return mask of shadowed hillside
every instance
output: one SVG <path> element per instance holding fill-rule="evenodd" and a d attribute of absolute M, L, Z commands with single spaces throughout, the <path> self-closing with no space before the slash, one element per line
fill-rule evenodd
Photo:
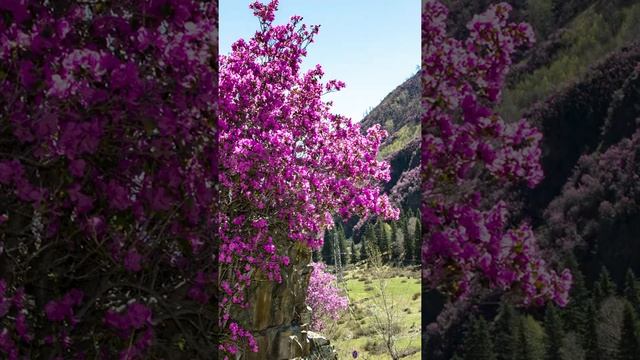
<path fill-rule="evenodd" d="M 446 308 L 438 294 L 423 294 L 423 330 L 442 311 L 450 316 L 450 327 L 441 335 L 425 341 L 426 359 L 473 358 L 468 352 L 489 337 L 493 355 L 498 359 L 565 359 L 626 358 L 626 353 L 638 354 L 637 318 L 640 305 L 634 272 L 640 272 L 640 196 L 640 169 L 638 165 L 640 157 L 640 42 L 640 1 L 552 0 L 507 1 L 514 6 L 516 19 L 528 21 L 534 26 L 538 39 L 536 46 L 517 58 L 504 91 L 500 111 L 506 120 L 515 120 L 523 115 L 543 132 L 543 167 L 546 179 L 534 189 L 519 189 L 512 195 L 513 215 L 516 219 L 531 220 L 540 243 L 547 248 L 550 259 L 572 269 L 575 279 L 568 308 L 562 309 L 549 306 L 531 309 L 513 309 L 495 293 L 475 301 Z M 465 33 L 464 24 L 472 14 L 483 10 L 489 2 L 465 0 L 451 0 L 451 32 L 459 36 Z"/>

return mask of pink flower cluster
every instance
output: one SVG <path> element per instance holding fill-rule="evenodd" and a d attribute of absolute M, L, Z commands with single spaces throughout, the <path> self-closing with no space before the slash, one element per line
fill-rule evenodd
<path fill-rule="evenodd" d="M 151 319 L 152 313 L 148 306 L 135 302 L 128 305 L 126 309 L 122 314 L 112 310 L 107 311 L 105 318 L 105 323 L 109 326 L 119 331 L 119 335 L 124 338 L 128 338 L 133 330 L 139 329 L 147 325 L 151 324 Z"/>
<path fill-rule="evenodd" d="M 336 281 L 336 277 L 326 271 L 326 265 L 323 263 L 310 263 L 313 268 L 308 286 L 306 302 L 312 309 L 312 319 L 311 328 L 317 331 L 322 331 L 325 327 L 325 322 L 327 319 L 338 320 L 342 312 L 348 308 L 348 298 L 341 295 L 340 290 L 337 286 Z"/>
<path fill-rule="evenodd" d="M 131 341 L 133 344 L 120 352 L 119 357 L 122 360 L 144 358 L 146 348 L 150 347 L 153 339 L 152 312 L 148 307 L 143 304 L 137 302 L 133 302 L 127 306 L 126 310 L 120 313 L 112 310 L 110 310 L 105 314 L 104 321 L 106 325 L 114 329 L 122 339 Z M 135 331 L 141 331 L 134 343 L 132 336 Z"/>
<path fill-rule="evenodd" d="M 493 5 L 483 14 L 475 16 L 468 25 L 469 37 L 463 41 L 447 36 L 445 24 L 449 12 L 439 1 L 428 0 L 423 10 L 423 122 L 422 163 L 423 221 L 425 228 L 422 256 L 425 281 L 433 287 L 437 287 L 456 296 L 466 296 L 482 283 L 505 290 L 518 290 L 524 303 L 540 304 L 549 299 L 561 305 L 566 304 L 572 276 L 566 269 L 559 275 L 543 260 L 530 227 L 525 225 L 509 230 L 507 205 L 502 201 L 489 206 L 487 200 L 498 187 L 519 183 L 533 187 L 543 179 L 540 145 L 541 133 L 528 125 L 527 121 L 506 122 L 491 108 L 500 101 L 501 90 L 515 50 L 533 43 L 533 32 L 527 23 L 514 24 L 507 21 L 511 7 L 505 3 Z"/>
<path fill-rule="evenodd" d="M 72 289 L 59 300 L 52 300 L 47 303 L 44 308 L 47 318 L 51 321 L 62 321 L 66 320 L 73 325 L 77 324 L 77 319 L 74 318 L 73 307 L 81 305 L 84 295 L 82 291 L 77 289 Z"/>
<path fill-rule="evenodd" d="M 221 290 L 222 327 L 228 332 L 233 320 L 229 313 L 235 308 L 246 306 L 244 293 L 256 273 L 262 273 L 271 281 L 281 281 L 280 268 L 289 265 L 289 258 L 280 250 L 286 242 L 298 242 L 317 250 L 322 244 L 321 231 L 333 226 L 333 215 L 347 218 L 353 215 L 366 216 L 376 214 L 389 218 L 396 218 L 399 212 L 381 192 L 379 182 L 389 180 L 389 164 L 377 160 L 377 151 L 386 132 L 375 126 L 362 135 L 360 127 L 349 119 L 329 112 L 331 104 L 322 100 L 323 93 L 340 90 L 345 85 L 338 81 L 322 82 L 323 70 L 319 65 L 303 74 L 300 67 L 308 45 L 318 31 L 318 26 L 308 27 L 301 23 L 302 17 L 295 16 L 285 25 L 273 25 L 278 2 L 272 0 L 267 4 L 256 2 L 250 5 L 261 24 L 260 29 L 250 40 L 239 40 L 233 44 L 231 53 L 220 58 L 219 104 L 220 218 L 220 234 L 221 244 L 219 260 L 222 265 Z M 232 354 L 239 348 L 230 340 L 221 345 L 222 350 Z M 245 340 L 253 341 L 248 334 Z"/>

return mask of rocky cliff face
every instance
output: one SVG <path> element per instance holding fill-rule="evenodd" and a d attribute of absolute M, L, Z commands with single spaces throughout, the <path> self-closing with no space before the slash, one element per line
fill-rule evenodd
<path fill-rule="evenodd" d="M 311 253 L 309 249 L 297 243 L 289 242 L 279 246 L 289 257 L 292 265 L 282 270 L 282 283 L 275 283 L 258 274 L 254 278 L 248 296 L 250 307 L 241 312 L 237 312 L 234 316 L 254 333 L 259 347 L 259 353 L 248 353 L 246 360 L 254 360 L 315 359 L 337 359 L 337 355 L 327 339 L 320 335 L 307 330 L 310 322 L 310 310 L 305 303 L 306 293 L 312 268 L 309 264 L 311 260 Z"/>

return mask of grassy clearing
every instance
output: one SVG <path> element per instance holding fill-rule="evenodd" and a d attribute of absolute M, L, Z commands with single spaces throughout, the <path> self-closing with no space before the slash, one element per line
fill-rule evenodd
<path fill-rule="evenodd" d="M 335 325 L 329 327 L 327 334 L 338 353 L 340 359 L 350 359 L 353 351 L 358 351 L 360 359 L 370 360 L 391 358 L 385 350 L 381 340 L 375 329 L 375 318 L 373 311 L 380 313 L 380 278 L 374 278 L 374 272 L 363 267 L 346 270 L 344 282 L 339 285 L 347 290 L 350 301 L 350 309 Z M 421 340 L 420 329 L 421 322 L 420 273 L 416 269 L 384 267 L 381 272 L 386 294 L 393 304 L 393 311 L 397 320 L 397 348 L 400 354 L 404 354 L 403 359 L 412 360 L 420 359 Z"/>
<path fill-rule="evenodd" d="M 393 135 L 394 137 L 391 143 L 385 145 L 381 147 L 379 154 L 379 158 L 382 159 L 393 153 L 398 151 L 402 149 L 409 143 L 416 138 L 420 136 L 421 129 L 420 124 L 408 124 L 404 126 Z"/>

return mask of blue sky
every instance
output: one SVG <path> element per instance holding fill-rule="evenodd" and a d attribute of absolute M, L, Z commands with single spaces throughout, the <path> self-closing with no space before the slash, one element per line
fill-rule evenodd
<path fill-rule="evenodd" d="M 374 107 L 391 91 L 416 72 L 420 61 L 421 44 L 420 37 L 420 0 L 281 0 L 275 23 L 279 24 L 287 21 L 292 14 L 304 16 L 303 22 L 310 24 L 320 24 L 321 28 L 315 42 L 308 47 L 308 55 L 303 64 L 303 68 L 310 68 L 321 63 L 325 72 L 325 80 L 336 79 L 344 81 L 347 87 L 339 92 L 327 95 L 325 100 L 334 100 L 333 112 L 351 117 L 355 121 L 359 121 L 368 107 Z M 233 42 L 240 38 L 249 39 L 258 28 L 258 22 L 248 7 L 252 0 L 220 0 L 219 11 L 220 26 L 219 33 L 221 54 L 227 54 Z"/>

